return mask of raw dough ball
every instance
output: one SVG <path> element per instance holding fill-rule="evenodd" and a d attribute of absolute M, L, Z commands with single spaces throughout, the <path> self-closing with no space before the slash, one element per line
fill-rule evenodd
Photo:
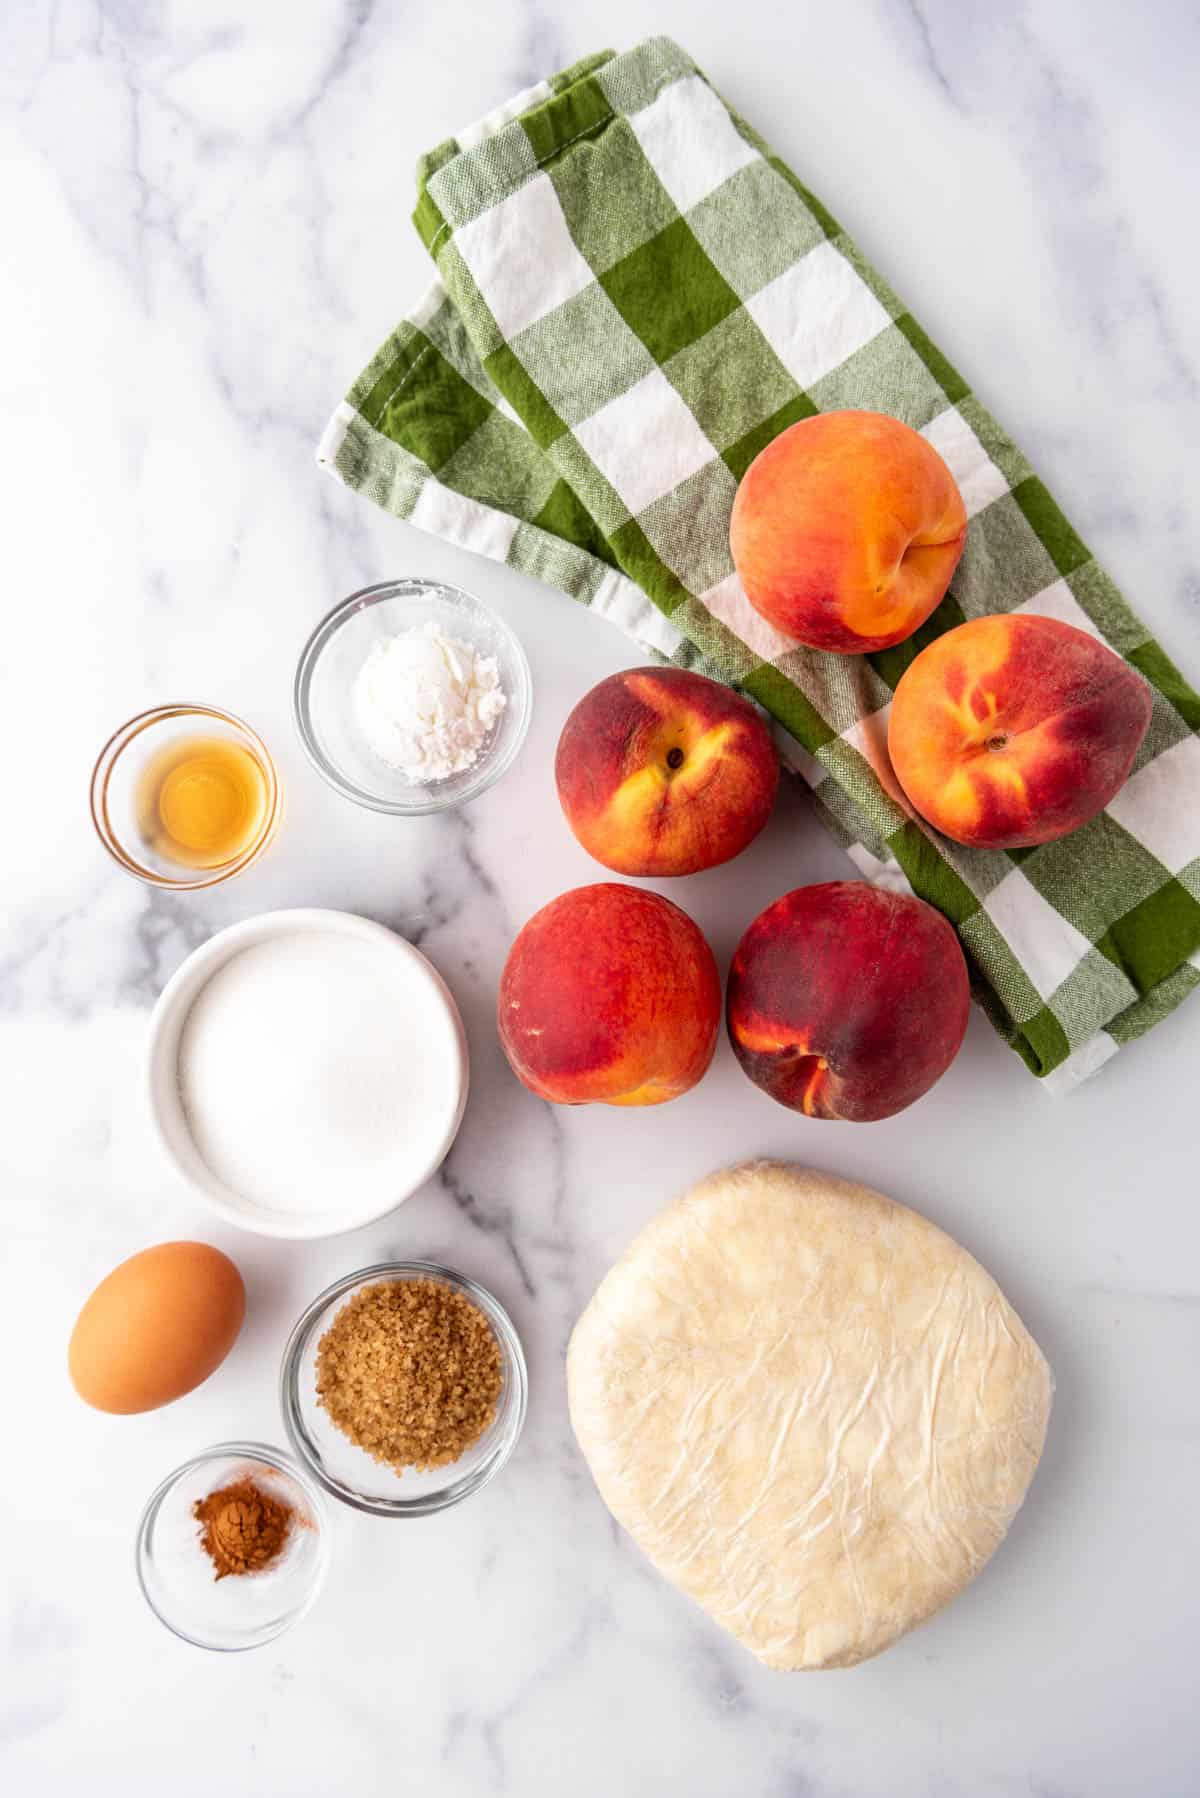
<path fill-rule="evenodd" d="M 1053 1387 L 1047 1362 L 992 1279 L 963 1249 L 921 1216 L 863 1187 L 800 1168 L 760 1161 L 713 1175 L 657 1217 L 604 1279 L 572 1335 L 567 1366 L 571 1423 L 604 1500 L 654 1564 L 771 1668 L 806 1669 L 852 1665 L 884 1649 L 963 1590 L 1000 1544 L 1029 1486 L 1043 1446 Z"/>

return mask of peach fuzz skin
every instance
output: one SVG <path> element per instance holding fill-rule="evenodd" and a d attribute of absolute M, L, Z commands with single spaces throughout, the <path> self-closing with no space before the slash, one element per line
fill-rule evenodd
<path fill-rule="evenodd" d="M 750 1079 L 780 1104 L 815 1118 L 865 1122 L 888 1118 L 919 1099 L 944 1073 L 960 1049 L 969 1016 L 969 982 L 965 958 L 951 924 L 925 902 L 853 882 L 832 882 L 800 888 L 772 903 L 749 927 L 735 952 L 726 993 L 728 1030 L 736 1056 Z"/>
<path fill-rule="evenodd" d="M 502 1047 L 517 1077 L 536 1095 L 557 1104 L 655 1105 L 686 1093 L 705 1074 L 715 1051 L 721 1016 L 721 988 L 715 960 L 703 933 L 679 907 L 657 894 L 615 883 L 599 883 L 565 892 L 533 916 L 517 936 L 501 976 L 497 1021 Z"/>
<path fill-rule="evenodd" d="M 1146 681 L 1117 655 L 1087 633 L 1055 619 L 1009 614 L 971 620 L 937 639 L 918 655 L 899 681 L 890 711 L 888 745 L 893 768 L 910 803 L 938 831 L 958 842 L 983 849 L 1028 847 L 1054 840 L 1079 827 L 1107 804 L 1126 780 L 1150 719 L 1153 697 Z"/>
<path fill-rule="evenodd" d="M 647 877 L 680 876 L 713 867 L 739 854 L 764 827 L 774 803 L 779 777 L 778 758 L 766 723 L 750 704 L 720 683 L 679 668 L 653 667 L 618 673 L 599 683 L 573 708 L 559 740 L 555 770 L 558 794 L 566 819 L 580 843 L 596 860 L 618 873 Z"/>
<path fill-rule="evenodd" d="M 944 460 L 920 434 L 891 416 L 848 409 L 801 420 L 777 436 L 750 465 L 735 496 L 729 540 L 735 565 L 750 603 L 776 628 L 805 646 L 840 653 L 866 653 L 890 647 L 911 635 L 935 609 L 947 590 L 966 542 L 967 518 L 960 492 Z"/>

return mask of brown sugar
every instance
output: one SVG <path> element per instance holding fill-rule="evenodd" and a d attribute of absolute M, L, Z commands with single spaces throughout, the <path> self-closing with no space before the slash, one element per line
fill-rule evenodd
<path fill-rule="evenodd" d="M 251 1478 L 245 1477 L 195 1502 L 192 1513 L 201 1526 L 201 1544 L 214 1564 L 217 1581 L 229 1575 L 246 1575 L 260 1571 L 272 1563 L 282 1551 L 292 1527 L 293 1508 L 260 1488 Z"/>
<path fill-rule="evenodd" d="M 375 1283 L 356 1293 L 337 1314 L 317 1346 L 317 1399 L 337 1427 L 353 1442 L 382 1464 L 426 1470 L 454 1462 L 492 1423 L 502 1387 L 502 1360 L 495 1334 L 480 1308 L 454 1289 L 431 1277 Z"/>

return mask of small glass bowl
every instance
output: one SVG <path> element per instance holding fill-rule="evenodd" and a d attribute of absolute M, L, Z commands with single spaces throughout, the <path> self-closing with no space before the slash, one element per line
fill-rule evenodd
<path fill-rule="evenodd" d="M 414 816 L 442 811 L 474 799 L 497 781 L 515 759 L 529 727 L 533 686 L 527 659 L 518 638 L 496 612 L 462 590 L 431 580 L 415 578 L 378 583 L 352 594 L 329 613 L 310 637 L 300 656 L 293 691 L 295 717 L 303 746 L 314 767 L 341 795 L 369 809 L 393 815 Z M 363 739 L 353 715 L 353 688 L 360 670 L 374 643 L 431 622 L 478 653 L 495 658 L 507 704 L 472 768 L 436 782 L 417 785 L 375 755 Z"/>
<path fill-rule="evenodd" d="M 286 1432 L 299 1461 L 325 1490 L 359 1511 L 383 1517 L 419 1517 L 443 1511 L 483 1488 L 499 1471 L 513 1451 L 524 1423 L 527 1399 L 527 1370 L 520 1341 L 506 1311 L 489 1292 L 472 1280 L 432 1261 L 383 1262 L 347 1276 L 320 1293 L 299 1319 L 285 1349 L 281 1371 L 280 1398 Z M 320 1339 L 344 1302 L 371 1283 L 433 1278 L 465 1296 L 483 1312 L 494 1332 L 502 1358 L 502 1389 L 492 1423 L 455 1463 L 426 1471 L 406 1467 L 402 1475 L 375 1460 L 346 1437 L 318 1404 L 316 1390 L 316 1354 Z"/>
<path fill-rule="evenodd" d="M 153 1612 L 168 1629 L 193 1645 L 219 1652 L 235 1652 L 264 1645 L 282 1634 L 307 1612 L 320 1590 L 328 1565 L 327 1514 L 320 1492 L 290 1456 L 269 1446 L 251 1442 L 232 1442 L 214 1446 L 185 1463 L 161 1483 L 147 1503 L 138 1527 L 135 1562 L 142 1591 Z M 287 1542 L 277 1560 L 256 1573 L 217 1579 L 192 1510 L 197 1500 L 245 1477 L 291 1506 L 295 1514 Z"/>
<path fill-rule="evenodd" d="M 90 797 L 92 820 L 103 845 L 123 869 L 151 886 L 179 891 L 207 888 L 227 880 L 248 868 L 262 855 L 276 831 L 281 813 L 281 792 L 274 764 L 261 738 L 247 725 L 225 710 L 201 704 L 177 703 L 159 706 L 135 716 L 113 734 L 100 753 L 92 773 Z M 257 762 L 266 786 L 262 819 L 252 839 L 235 857 L 216 866 L 191 868 L 159 853 L 145 838 L 138 821 L 138 803 L 142 777 L 151 762 L 175 740 L 197 735 L 234 741 Z"/>

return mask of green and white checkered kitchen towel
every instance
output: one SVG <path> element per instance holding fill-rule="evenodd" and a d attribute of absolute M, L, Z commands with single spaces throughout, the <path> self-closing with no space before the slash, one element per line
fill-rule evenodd
<path fill-rule="evenodd" d="M 530 90 L 422 160 L 415 220 L 440 277 L 370 363 L 329 425 L 318 456 L 342 481 L 411 523 L 544 579 L 613 620 L 653 652 L 740 685 L 790 733 L 821 811 L 868 880 L 921 895 L 953 920 L 969 958 L 978 997 L 1003 1035 L 1053 1087 L 1073 1085 L 1172 1009 L 1200 980 L 1200 700 L 1131 612 L 1019 452 L 818 200 L 719 97 L 677 45 L 659 37 L 624 55 L 598 54 Z M 932 833 L 899 801 L 886 756 L 886 710 L 899 675 L 929 639 L 970 616 L 1021 609 L 1062 619 L 1101 637 L 1142 672 L 1155 689 L 1153 719 L 1129 781 L 1105 812 L 1066 838 L 1031 851 L 974 852 Z M 949 596 L 910 642 L 864 659 L 800 649 L 750 609 L 731 565 L 727 526 L 737 483 L 756 453 L 786 426 L 817 411 L 850 407 L 886 411 L 925 433 L 955 472 L 970 516 L 968 543 Z"/>

